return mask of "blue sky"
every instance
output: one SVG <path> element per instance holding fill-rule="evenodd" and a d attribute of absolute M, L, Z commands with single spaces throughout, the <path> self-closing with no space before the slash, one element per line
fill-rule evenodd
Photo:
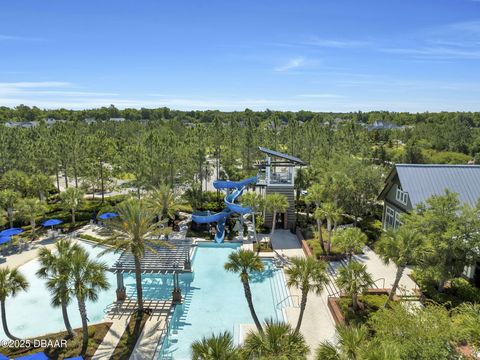
<path fill-rule="evenodd" d="M 256 109 L 333 111 L 382 110 L 420 112 L 427 111 L 480 111 L 480 0 L 387 0 L 286 1 L 282 0 L 230 1 L 176 1 L 144 0 L 130 1 L 0 0 L 0 105 L 13 106 L 22 103 L 47 108 L 89 108 L 114 104 L 120 108 L 166 106 L 177 109 L 210 109 L 231 110 Z"/>

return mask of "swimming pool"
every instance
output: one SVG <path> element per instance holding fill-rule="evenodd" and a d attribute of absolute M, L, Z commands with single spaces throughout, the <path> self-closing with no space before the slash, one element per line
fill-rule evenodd
<path fill-rule="evenodd" d="M 158 355 L 158 359 L 165 359 L 186 360 L 191 358 L 190 349 L 191 343 L 213 333 L 218 333 L 227 330 L 231 332 L 237 341 L 239 334 L 239 325 L 253 323 L 238 274 L 226 272 L 223 267 L 227 261 L 229 254 L 237 250 L 241 244 L 222 244 L 202 243 L 197 247 L 193 260 L 194 276 L 186 275 L 181 279 L 182 293 L 184 297 L 184 304 L 177 306 L 170 322 L 169 333 Z M 264 272 L 251 275 L 251 287 L 255 309 L 260 320 L 271 318 L 284 321 L 284 315 L 280 304 L 288 295 L 282 271 L 275 268 L 271 261 L 265 261 L 266 268 Z M 289 305 L 286 301 L 282 305 Z"/>
<path fill-rule="evenodd" d="M 23 273 L 27 279 L 30 285 L 29 289 L 25 292 L 19 292 L 15 298 L 8 298 L 6 302 L 6 314 L 9 328 L 12 334 L 21 338 L 33 337 L 45 334 L 64 330 L 64 325 L 61 308 L 54 308 L 51 304 L 51 296 L 45 285 L 45 280 L 40 279 L 35 275 L 40 266 L 38 260 L 32 260 L 23 265 L 19 269 Z M 104 309 L 115 300 L 115 274 L 107 271 L 107 277 L 111 286 L 109 290 L 100 292 L 97 302 L 86 302 L 88 316 L 90 323 L 94 323 L 101 322 L 105 315 Z M 81 320 L 76 302 L 74 299 L 68 308 L 68 312 L 71 324 L 74 328 L 81 327 Z M 97 258 L 102 249 L 83 242 L 78 243 L 86 249 L 93 258 Z M 119 255 L 110 253 L 102 256 L 99 260 L 106 262 L 109 266 L 113 264 Z M 0 339 L 5 340 L 6 336 L 0 326 Z"/>
<path fill-rule="evenodd" d="M 194 272 L 190 274 L 183 274 L 180 279 L 184 303 L 176 307 L 170 323 L 168 334 L 157 354 L 159 359 L 167 359 L 183 360 L 190 359 L 190 344 L 205 336 L 229 330 L 238 341 L 240 324 L 253 324 L 238 274 L 226 272 L 223 267 L 230 253 L 237 251 L 241 244 L 225 244 L 199 243 L 192 259 Z M 15 298 L 8 298 L 6 304 L 8 325 L 13 334 L 22 338 L 32 337 L 65 330 L 60 308 L 54 308 L 50 303 L 51 298 L 44 281 L 35 275 L 40 266 L 38 260 L 33 260 L 20 267 L 20 271 L 25 275 L 30 285 L 28 291 L 19 293 Z M 260 320 L 271 318 L 284 321 L 282 306 L 288 306 L 290 301 L 284 301 L 288 296 L 283 271 L 276 269 L 270 260 L 265 260 L 265 272 L 252 274 L 250 282 L 255 309 Z M 170 299 L 173 287 L 171 275 L 143 275 L 144 298 L 149 299 Z M 100 292 L 97 303 L 87 302 L 87 310 L 90 323 L 101 322 L 105 315 L 105 309 L 115 300 L 116 274 L 107 272 L 107 278 L 111 286 L 109 290 Z M 82 323 L 75 300 L 67 309 L 73 327 L 80 327 Z M 128 296 L 135 297 L 135 274 L 124 275 L 124 282 Z M 97 258 L 102 249 L 87 243 L 78 241 L 92 257 Z M 107 253 L 98 259 L 112 266 L 118 258 L 118 254 Z M 0 339 L 7 339 L 0 326 Z"/>

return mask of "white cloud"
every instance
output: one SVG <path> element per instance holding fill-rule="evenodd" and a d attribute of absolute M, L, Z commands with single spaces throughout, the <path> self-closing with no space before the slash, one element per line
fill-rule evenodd
<path fill-rule="evenodd" d="M 305 64 L 305 58 L 301 57 L 297 57 L 290 60 L 286 63 L 282 65 L 275 68 L 275 71 L 282 72 L 283 72 L 297 68 L 298 68 Z"/>
<path fill-rule="evenodd" d="M 305 44 L 310 45 L 321 47 L 342 48 L 356 48 L 365 47 L 371 44 L 366 41 L 352 40 L 346 40 L 326 39 L 322 39 L 314 37 L 310 40 L 305 42 Z"/>

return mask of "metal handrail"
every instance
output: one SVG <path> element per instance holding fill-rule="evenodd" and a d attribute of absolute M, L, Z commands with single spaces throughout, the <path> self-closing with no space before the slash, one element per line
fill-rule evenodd
<path fill-rule="evenodd" d="M 385 278 L 379 278 L 375 280 L 372 282 L 376 285 L 375 283 L 380 280 L 384 281 L 383 282 L 383 284 L 382 288 L 385 289 L 385 280 L 386 282 Z M 378 289 L 378 286 L 377 287 Z"/>
<path fill-rule="evenodd" d="M 280 254 L 274 249 L 273 250 L 273 251 L 284 264 L 289 265 L 290 263 L 290 261 L 286 258 Z"/>
<path fill-rule="evenodd" d="M 297 298 L 298 303 L 300 300 L 299 301 L 299 296 L 297 295 L 290 295 L 288 296 L 276 304 L 276 308 L 279 309 L 279 305 L 283 303 L 291 298 L 294 299 L 292 298 Z M 294 304 L 293 307 L 300 307 L 299 305 L 295 306 Z M 293 305 L 293 302 L 292 303 Z"/>

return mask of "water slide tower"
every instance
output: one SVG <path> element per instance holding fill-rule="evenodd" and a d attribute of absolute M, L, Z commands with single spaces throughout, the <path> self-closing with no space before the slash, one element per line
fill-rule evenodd
<path fill-rule="evenodd" d="M 296 174 L 296 169 L 307 165 L 304 161 L 296 157 L 259 146 L 259 151 L 267 155 L 265 159 L 257 165 L 259 169 L 256 186 L 260 188 L 260 192 L 265 196 L 271 193 L 280 193 L 287 197 L 289 204 L 288 210 L 284 213 L 277 214 L 276 224 L 276 228 L 294 229 L 296 224 L 295 197 L 294 183 Z M 272 213 L 267 213 L 265 217 L 265 225 L 270 226 L 272 223 Z"/>

